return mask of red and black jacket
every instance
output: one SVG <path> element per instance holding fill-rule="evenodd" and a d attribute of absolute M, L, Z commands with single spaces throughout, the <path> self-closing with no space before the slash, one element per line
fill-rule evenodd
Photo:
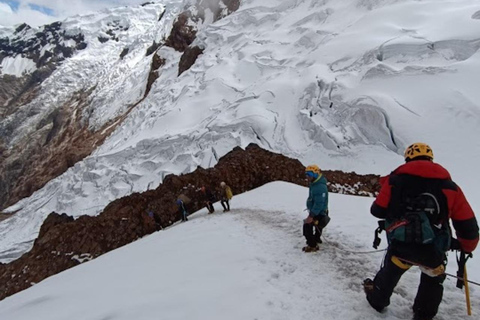
<path fill-rule="evenodd" d="M 388 176 L 381 179 L 381 189 L 379 194 L 371 207 L 371 213 L 376 217 L 382 219 L 393 216 L 397 214 L 399 198 L 403 188 L 413 188 L 417 187 L 421 188 L 428 186 L 433 190 L 438 190 L 441 208 L 443 207 L 452 221 L 458 239 L 462 247 L 465 252 L 472 252 L 477 246 L 479 239 L 479 228 L 473 211 L 460 188 L 451 179 L 449 172 L 439 164 L 426 160 L 415 160 L 406 163 L 397 168 Z"/>

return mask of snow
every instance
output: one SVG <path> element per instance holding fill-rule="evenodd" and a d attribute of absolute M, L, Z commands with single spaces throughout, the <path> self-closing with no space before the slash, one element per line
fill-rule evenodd
<path fill-rule="evenodd" d="M 2 60 L 0 70 L 2 74 L 15 75 L 13 76 L 20 77 L 27 73 L 31 73 L 36 70 L 36 63 L 31 59 L 25 58 L 20 55 L 15 56 L 17 57 L 7 57 Z"/>
<path fill-rule="evenodd" d="M 0 26 L 0 38 L 9 37 L 14 33 L 15 29 L 13 27 L 7 26 Z"/>
<path fill-rule="evenodd" d="M 370 253 L 373 236 L 377 221 L 368 213 L 372 198 L 330 194 L 330 215 L 332 219 L 324 233 L 324 241 L 319 252 L 307 255 L 301 251 L 304 241 L 301 231 L 305 202 L 308 192 L 307 188 L 283 182 L 274 182 L 232 198 L 230 213 L 221 212 L 219 203 L 215 203 L 216 212 L 210 216 L 205 208 L 191 215 L 188 222 L 177 224 L 47 279 L 26 290 L 0 301 L 0 318 L 20 320 L 107 319 L 220 319 L 289 319 L 408 319 L 412 317 L 411 309 L 420 274 L 415 266 L 403 276 L 392 297 L 391 304 L 385 313 L 379 314 L 366 303 L 361 283 L 364 278 L 373 276 L 381 264 L 383 252 Z M 455 287 L 456 279 L 446 278 L 444 298 L 436 320 L 450 320 L 467 319 L 464 293 Z M 480 280 L 480 264 L 476 258 L 467 263 L 469 278 L 474 281 Z M 480 290 L 471 284 L 470 291 L 473 315 L 480 309 Z M 450 255 L 449 273 L 455 273 L 456 265 L 454 257 Z M 386 245 L 384 238 L 380 250 Z"/>
<path fill-rule="evenodd" d="M 178 64 L 181 54 L 165 47 L 157 53 L 167 61 L 149 94 L 95 152 L 31 196 L 8 208 L 7 212 L 20 211 L 0 225 L 0 261 L 7 262 L 29 249 L 45 217 L 52 211 L 65 212 L 76 217 L 83 214 L 97 215 L 112 199 L 158 187 L 165 175 L 191 172 L 199 166 L 210 167 L 235 146 L 244 147 L 253 142 L 264 148 L 296 158 L 305 164 L 316 163 L 322 168 L 385 175 L 403 162 L 402 155 L 407 145 L 421 140 L 432 146 L 436 160 L 450 171 L 454 180 L 462 187 L 474 210 L 480 213 L 480 201 L 476 195 L 479 185 L 474 173 L 480 154 L 480 144 L 473 137 L 480 136 L 479 73 L 480 21 L 477 17 L 480 8 L 476 0 L 445 1 L 348 0 L 344 1 L 288 0 L 243 1 L 238 11 L 213 24 L 201 24 L 194 44 L 206 49 L 191 68 L 178 77 Z M 176 15 L 183 7 L 183 1 L 173 1 L 137 8 L 126 7 L 67 19 L 63 25 L 67 32 L 83 32 L 88 43 L 87 48 L 68 60 L 44 83 L 40 97 L 22 108 L 36 111 L 39 115 L 24 120 L 10 143 L 28 135 L 31 128 L 56 105 L 67 99 L 71 92 L 95 87 L 90 109 L 83 114 L 92 128 L 98 129 L 143 97 L 151 59 L 144 56 L 147 47 L 167 34 Z M 130 29 L 118 33 L 119 42 L 111 40 L 102 45 L 96 40 L 114 20 Z M 161 21 L 151 20 L 166 7 L 167 11 Z M 131 49 L 122 61 L 117 57 L 125 47 Z"/>

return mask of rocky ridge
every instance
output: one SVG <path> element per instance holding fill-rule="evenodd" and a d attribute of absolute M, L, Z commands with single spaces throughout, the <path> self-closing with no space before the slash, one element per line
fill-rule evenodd
<path fill-rule="evenodd" d="M 32 250 L 13 262 L 6 264 L 0 264 L 0 300 L 29 287 L 52 275 L 90 260 L 144 236 L 172 225 L 179 219 L 175 200 L 181 192 L 193 200 L 187 206 L 188 212 L 195 212 L 203 207 L 203 200 L 199 189 L 205 185 L 215 190 L 221 181 L 228 182 L 235 195 L 250 190 L 269 182 L 281 180 L 305 186 L 304 166 L 297 160 L 267 151 L 253 144 L 244 150 L 238 147 L 220 159 L 214 168 L 207 169 L 199 168 L 192 173 L 178 176 L 172 175 L 166 176 L 163 183 L 155 189 L 121 198 L 110 203 L 98 217 L 82 216 L 75 220 L 65 214 L 51 213 L 44 222 Z M 374 195 L 379 188 L 377 175 L 361 175 L 325 170 L 324 174 L 328 178 L 330 191 L 361 195 Z"/>

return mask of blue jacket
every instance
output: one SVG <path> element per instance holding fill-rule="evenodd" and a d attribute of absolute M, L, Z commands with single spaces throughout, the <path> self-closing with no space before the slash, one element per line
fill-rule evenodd
<path fill-rule="evenodd" d="M 318 217 L 323 216 L 327 214 L 328 204 L 328 198 L 327 179 L 323 175 L 319 175 L 321 176 L 311 183 L 309 187 L 309 196 L 306 202 L 307 207 L 310 216 L 314 217 Z"/>

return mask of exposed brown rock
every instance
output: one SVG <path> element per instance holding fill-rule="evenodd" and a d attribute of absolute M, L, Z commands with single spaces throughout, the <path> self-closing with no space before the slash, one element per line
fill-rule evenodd
<path fill-rule="evenodd" d="M 171 47 L 177 51 L 182 52 L 192 43 L 196 36 L 197 29 L 192 26 L 188 24 L 189 19 L 191 15 L 189 12 L 183 12 L 178 16 L 176 20 L 173 24 L 172 29 L 170 34 L 166 40 L 165 45 Z"/>
<path fill-rule="evenodd" d="M 199 55 L 203 53 L 204 50 L 198 47 L 199 46 L 195 46 L 193 47 L 188 47 L 185 51 L 183 55 L 181 57 L 179 64 L 179 71 L 178 75 L 180 75 L 185 71 L 189 69 L 195 62 Z"/>
<path fill-rule="evenodd" d="M 165 45 L 173 48 L 176 50 L 184 53 L 181 58 L 179 64 L 179 71 L 178 75 L 180 75 L 194 64 L 198 56 L 203 53 L 203 49 L 199 48 L 198 46 L 190 47 L 191 43 L 195 40 L 197 32 L 196 27 L 190 21 L 194 22 L 205 21 L 205 10 L 209 10 L 213 13 L 213 17 L 214 22 L 221 19 L 235 11 L 239 8 L 240 0 L 198 0 L 196 4 L 183 12 L 179 15 L 174 23 L 170 34 L 166 40 Z"/>
<path fill-rule="evenodd" d="M 17 77 L 9 75 L 3 75 L 0 79 L 0 118 L 6 118 L 15 108 L 9 106 L 12 98 L 18 96 L 22 91 L 27 81 L 27 77 Z"/>
<path fill-rule="evenodd" d="M 38 124 L 35 134 L 27 137 L 13 148 L 2 153 L 0 157 L 0 209 L 6 207 L 31 194 L 42 187 L 49 181 L 63 173 L 70 167 L 91 153 L 115 128 L 118 123 L 112 122 L 106 124 L 96 132 L 90 131 L 82 119 L 83 110 L 87 108 L 90 91 L 76 93 L 68 102 L 48 115 Z M 2 143 L 0 140 L 0 149 Z"/>
<path fill-rule="evenodd" d="M 153 55 L 149 76 L 147 82 L 146 90 L 144 96 L 144 97 L 148 96 L 149 93 L 153 84 L 159 76 L 159 68 L 165 65 L 166 60 L 160 57 L 157 52 Z"/>
<path fill-rule="evenodd" d="M 223 0 L 221 1 L 225 4 L 229 11 L 229 14 L 233 12 L 237 11 L 240 5 L 240 0 Z"/>
<path fill-rule="evenodd" d="M 297 160 L 264 150 L 255 145 L 250 145 L 244 150 L 238 147 L 220 159 L 214 168 L 206 169 L 198 168 L 195 172 L 180 176 L 168 175 L 157 189 L 131 195 L 112 201 L 98 217 L 82 216 L 75 220 L 65 215 L 51 214 L 45 221 L 31 251 L 9 264 L 0 265 L 0 300 L 27 288 L 43 279 L 117 248 L 171 224 L 179 219 L 175 200 L 182 192 L 192 200 L 187 206 L 189 213 L 203 208 L 203 198 L 199 190 L 202 185 L 208 186 L 213 190 L 217 190 L 220 181 L 228 182 L 235 195 L 258 187 L 268 182 L 280 180 L 305 185 L 304 166 Z M 378 177 L 373 175 L 363 176 L 352 173 L 343 173 L 339 171 L 323 171 L 331 186 L 335 185 L 337 189 L 342 185 L 346 193 L 362 191 L 373 194 L 378 190 Z M 154 218 L 148 216 L 149 211 L 153 212 Z"/>
<path fill-rule="evenodd" d="M 45 242 L 47 237 L 45 236 L 48 231 L 53 227 L 57 226 L 61 224 L 70 222 L 74 221 L 73 217 L 69 216 L 68 215 L 64 213 L 60 215 L 54 212 L 52 212 L 44 221 L 40 229 L 37 241 L 44 242 Z"/>

